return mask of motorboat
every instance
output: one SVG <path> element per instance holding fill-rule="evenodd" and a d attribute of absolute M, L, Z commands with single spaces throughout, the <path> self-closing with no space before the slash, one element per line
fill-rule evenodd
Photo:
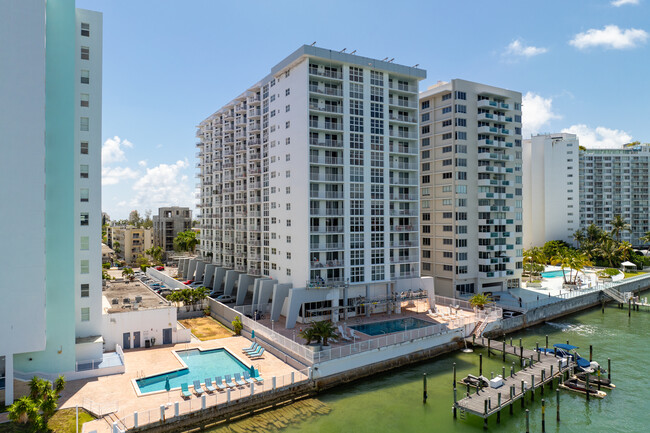
<path fill-rule="evenodd" d="M 580 381 L 576 378 L 572 378 L 565 381 L 559 385 L 559 388 L 565 389 L 571 391 L 583 394 L 589 393 L 590 396 L 598 398 L 604 398 L 607 394 L 604 392 L 599 390 L 590 384 L 588 388 L 585 382 Z"/>
<path fill-rule="evenodd" d="M 614 389 L 616 386 L 612 383 L 610 379 L 603 377 L 602 372 L 600 377 L 596 374 L 590 374 L 589 380 L 589 384 L 597 387 L 599 385 L 602 387 L 610 389 Z M 575 375 L 574 377 L 580 381 L 586 383 L 587 377 L 587 372 L 582 372 Z"/>
<path fill-rule="evenodd" d="M 594 361 L 589 361 L 588 359 L 581 357 L 577 351 L 579 347 L 568 344 L 554 344 L 552 348 L 539 348 L 540 353 L 547 353 L 562 358 L 567 358 L 576 363 L 578 372 L 593 373 L 599 370 L 603 373 L 607 370 L 602 369 L 598 363 Z"/>
<path fill-rule="evenodd" d="M 476 387 L 479 386 L 483 388 L 489 387 L 490 383 L 488 379 L 484 376 L 476 376 L 469 374 L 464 378 L 458 382 L 459 384 L 468 385 L 472 387 Z"/>

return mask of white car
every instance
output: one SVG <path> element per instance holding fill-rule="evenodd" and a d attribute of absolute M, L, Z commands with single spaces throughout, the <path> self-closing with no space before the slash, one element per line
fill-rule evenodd
<path fill-rule="evenodd" d="M 233 296 L 229 295 L 221 295 L 216 298 L 217 301 L 225 304 L 227 303 L 231 303 L 235 302 L 235 298 Z"/>
<path fill-rule="evenodd" d="M 196 288 L 202 286 L 203 286 L 203 281 L 198 281 L 200 282 L 194 282 L 188 285 L 188 287 L 192 288 Z"/>

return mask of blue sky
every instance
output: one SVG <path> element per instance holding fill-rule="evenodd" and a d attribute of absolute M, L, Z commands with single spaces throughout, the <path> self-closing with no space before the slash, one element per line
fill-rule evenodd
<path fill-rule="evenodd" d="M 509 0 L 494 2 L 462 1 L 289 1 L 209 1 L 77 0 L 77 7 L 104 12 L 103 95 L 103 209 L 114 218 L 125 218 L 131 209 L 146 210 L 169 204 L 195 206 L 195 125 L 269 72 L 270 68 L 301 45 L 315 42 L 321 47 L 347 51 L 374 58 L 395 57 L 395 62 L 426 69 L 429 77 L 421 83 L 421 90 L 441 80 L 461 78 L 516 90 L 524 94 L 524 134 L 565 130 L 577 133 L 586 147 L 610 147 L 633 140 L 650 141 L 647 102 L 650 97 L 650 80 L 646 77 L 650 66 L 650 0 L 531 1 Z"/>

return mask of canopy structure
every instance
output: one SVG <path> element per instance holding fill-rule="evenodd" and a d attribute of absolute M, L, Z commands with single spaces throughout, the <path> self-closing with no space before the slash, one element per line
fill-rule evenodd
<path fill-rule="evenodd" d="M 629 261 L 626 261 L 620 264 L 622 265 L 620 266 L 625 267 L 636 267 L 637 265 Z"/>
<path fill-rule="evenodd" d="M 572 350 L 578 349 L 578 347 L 576 346 L 571 345 L 567 344 L 554 344 L 553 346 L 557 348 L 569 351 Z"/>

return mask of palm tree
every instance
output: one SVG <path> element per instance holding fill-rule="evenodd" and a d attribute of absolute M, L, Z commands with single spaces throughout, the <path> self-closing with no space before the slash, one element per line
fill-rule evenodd
<path fill-rule="evenodd" d="M 491 302 L 491 299 L 483 293 L 479 293 L 470 298 L 470 304 L 473 308 L 484 309 L 485 306 Z"/>
<path fill-rule="evenodd" d="M 576 231 L 575 231 L 573 235 L 573 238 L 577 245 L 577 248 L 581 248 L 586 239 L 586 235 L 584 229 L 580 229 Z"/>
<path fill-rule="evenodd" d="M 145 253 L 149 255 L 153 260 L 156 264 L 161 264 L 164 254 L 164 250 L 159 246 L 153 246 L 145 251 Z"/>
<path fill-rule="evenodd" d="M 315 327 L 311 326 L 299 331 L 299 336 L 306 340 L 306 345 L 309 345 L 313 341 L 317 343 L 320 343 L 320 337 L 316 332 Z"/>
<path fill-rule="evenodd" d="M 616 215 L 612 221 L 609 222 L 612 227 L 611 234 L 618 240 L 620 241 L 620 236 L 623 231 L 630 231 L 631 227 L 629 223 L 624 220 L 621 215 Z"/>
<path fill-rule="evenodd" d="M 570 273 L 570 282 L 575 285 L 580 272 L 584 270 L 585 267 L 592 265 L 588 255 L 584 253 L 582 253 L 571 251 L 568 258 L 568 264 L 571 270 Z M 571 279 L 571 275 L 574 270 L 576 271 L 574 276 L 572 281 Z"/>
<path fill-rule="evenodd" d="M 644 236 L 640 237 L 640 239 L 639 240 L 645 244 L 643 245 L 647 245 L 650 244 L 650 231 L 647 231 Z"/>
<path fill-rule="evenodd" d="M 135 278 L 133 269 L 129 267 L 127 267 L 122 270 L 122 277 L 130 279 Z"/>
<path fill-rule="evenodd" d="M 557 250 L 555 254 L 551 259 L 551 264 L 562 267 L 564 284 L 569 284 L 571 276 L 571 270 L 569 276 L 569 281 L 567 278 L 565 268 L 570 267 L 572 263 L 571 260 L 571 252 L 568 248 L 563 248 Z"/>
<path fill-rule="evenodd" d="M 620 255 L 620 259 L 623 261 L 628 260 L 633 253 L 634 251 L 631 244 L 626 241 L 622 241 L 618 246 L 618 250 Z"/>
<path fill-rule="evenodd" d="M 192 230 L 187 230 L 189 231 L 179 232 L 173 242 L 174 248 L 176 251 L 183 252 L 193 252 L 195 248 L 199 241 L 196 237 L 196 232 Z"/>
<path fill-rule="evenodd" d="M 328 340 L 337 341 L 339 337 L 339 335 L 333 323 L 329 321 L 320 321 L 318 322 L 314 322 L 313 325 L 318 335 L 322 340 L 323 346 L 328 346 Z"/>
<path fill-rule="evenodd" d="M 28 396 L 24 396 L 19 399 L 9 407 L 9 419 L 17 423 L 26 424 L 24 423 L 33 422 L 37 419 L 39 415 L 38 411 L 39 411 L 37 404 Z"/>
<path fill-rule="evenodd" d="M 595 251 L 608 263 L 610 267 L 614 267 L 614 262 L 620 262 L 619 257 L 620 252 L 618 244 L 612 239 L 607 239 L 597 246 Z"/>

